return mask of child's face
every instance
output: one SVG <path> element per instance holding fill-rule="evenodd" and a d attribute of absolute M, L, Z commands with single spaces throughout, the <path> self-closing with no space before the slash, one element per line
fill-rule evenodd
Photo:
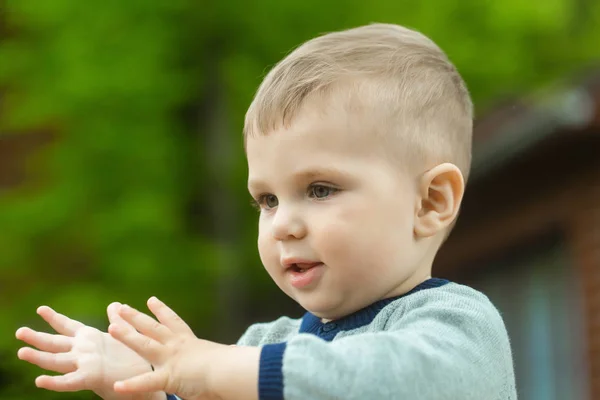
<path fill-rule="evenodd" d="M 260 257 L 267 271 L 278 286 L 307 310 L 324 319 L 335 319 L 345 316 L 380 299 L 405 292 L 429 274 L 420 267 L 424 261 L 414 242 L 413 225 L 417 199 L 417 180 L 393 165 L 385 155 L 381 145 L 368 130 L 360 131 L 361 124 L 342 111 L 331 110 L 326 115 L 309 110 L 297 117 L 290 128 L 247 139 L 247 153 L 249 168 L 249 191 L 261 206 L 258 241 Z"/>

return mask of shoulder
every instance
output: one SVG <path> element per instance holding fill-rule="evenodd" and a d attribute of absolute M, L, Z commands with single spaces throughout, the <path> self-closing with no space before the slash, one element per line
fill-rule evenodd
<path fill-rule="evenodd" d="M 301 319 L 294 319 L 284 316 L 270 322 L 252 324 L 241 337 L 237 344 L 243 346 L 258 346 L 266 344 L 283 342 L 288 340 L 297 334 L 299 330 L 301 322 Z"/>
<path fill-rule="evenodd" d="M 430 345 L 434 343 L 448 354 L 452 354 L 458 357 L 459 353 L 472 355 L 472 359 L 485 359 L 501 368 L 511 364 L 512 355 L 508 333 L 500 313 L 486 295 L 470 287 L 451 282 L 442 286 L 420 291 L 398 299 L 392 302 L 381 311 L 367 330 L 371 332 L 386 331 L 394 335 L 399 335 L 404 338 L 412 337 L 417 341 L 428 341 Z"/>
<path fill-rule="evenodd" d="M 447 311 L 451 308 L 465 309 L 469 309 L 476 312 L 497 314 L 497 310 L 485 294 L 468 286 L 452 282 L 446 284 L 438 287 L 420 291 L 405 297 L 403 297 L 389 304 L 390 309 L 401 311 L 408 311 L 419 308 L 425 308 L 434 310 Z"/>
<path fill-rule="evenodd" d="M 502 336 L 506 336 L 506 330 L 500 313 L 485 294 L 470 287 L 452 282 L 438 287 L 420 291 L 399 299 L 389 304 L 380 314 L 381 319 L 380 323 L 384 323 L 389 328 L 406 326 L 415 323 L 427 323 L 444 325 L 471 330 L 475 328 L 487 331 L 495 331 Z"/>

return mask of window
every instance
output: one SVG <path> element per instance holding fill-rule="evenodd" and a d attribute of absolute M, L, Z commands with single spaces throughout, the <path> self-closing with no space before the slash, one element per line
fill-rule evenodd
<path fill-rule="evenodd" d="M 559 244 L 532 249 L 518 255 L 513 255 L 495 263 L 491 269 L 474 279 L 470 284 L 487 295 L 500 311 L 504 319 L 511 340 L 519 400 L 571 400 L 588 399 L 587 373 L 583 310 L 581 299 L 582 292 L 578 286 L 566 252 Z"/>

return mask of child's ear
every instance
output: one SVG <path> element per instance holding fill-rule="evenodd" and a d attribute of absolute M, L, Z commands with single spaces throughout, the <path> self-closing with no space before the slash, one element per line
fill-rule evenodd
<path fill-rule="evenodd" d="M 419 201 L 416 209 L 414 232 L 419 237 L 430 237 L 450 226 L 457 216 L 464 192 L 465 186 L 463 176 L 460 170 L 456 165 L 449 163 L 443 163 L 426 172 L 421 178 L 419 182 Z"/>

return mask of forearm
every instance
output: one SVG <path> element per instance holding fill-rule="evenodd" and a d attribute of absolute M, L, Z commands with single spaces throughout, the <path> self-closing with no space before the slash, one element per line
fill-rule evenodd
<path fill-rule="evenodd" d="M 131 399 L 135 400 L 169 400 L 167 394 L 163 392 L 158 392 L 154 393 L 143 393 L 136 395 Z M 99 395 L 99 397 L 105 400 L 113 400 L 117 398 L 121 398 L 124 396 L 120 395 L 115 396 L 114 392 L 108 395 Z"/>
<path fill-rule="evenodd" d="M 458 343 L 421 335 L 408 335 L 403 338 L 385 333 L 377 333 L 351 337 L 330 343 L 308 336 L 298 337 L 288 343 L 281 360 L 280 391 L 262 389 L 277 387 L 276 379 L 266 381 L 262 376 L 276 377 L 276 374 L 261 370 L 260 392 L 262 400 L 286 399 L 291 400 L 310 398 L 315 399 L 363 399 L 367 398 L 472 399 L 485 399 L 488 393 L 501 393 L 503 381 L 502 369 L 498 364 L 499 354 L 480 354 L 474 346 L 463 346 Z"/>

